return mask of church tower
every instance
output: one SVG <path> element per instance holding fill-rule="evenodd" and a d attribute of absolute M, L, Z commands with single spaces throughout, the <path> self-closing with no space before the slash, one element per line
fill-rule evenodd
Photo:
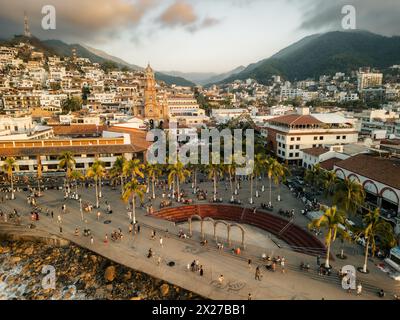
<path fill-rule="evenodd" d="M 151 67 L 149 63 L 145 71 L 145 77 L 146 81 L 144 95 L 144 115 L 146 119 L 159 120 L 164 119 L 166 115 L 164 113 L 165 109 L 159 102 L 157 98 L 156 82 L 153 69 Z"/>

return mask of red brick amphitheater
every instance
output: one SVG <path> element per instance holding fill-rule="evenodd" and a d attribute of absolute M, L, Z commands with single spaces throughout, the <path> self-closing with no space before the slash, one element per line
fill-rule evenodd
<path fill-rule="evenodd" d="M 216 221 L 220 220 L 233 222 L 239 224 L 255 226 L 274 235 L 289 245 L 293 251 L 314 256 L 320 255 L 323 256 L 327 253 L 323 243 L 309 232 L 283 218 L 271 214 L 265 211 L 259 210 L 255 213 L 250 209 L 232 205 L 202 204 L 200 205 L 193 205 L 165 208 L 153 213 L 154 217 L 176 223 L 181 223 L 188 222 L 189 219 L 202 218 L 200 219 L 211 218 Z"/>

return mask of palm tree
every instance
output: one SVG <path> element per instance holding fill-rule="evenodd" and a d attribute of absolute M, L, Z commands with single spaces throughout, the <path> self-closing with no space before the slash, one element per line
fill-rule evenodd
<path fill-rule="evenodd" d="M 233 181 L 233 177 L 236 176 L 236 164 L 232 158 L 232 163 L 224 165 L 225 172 L 228 174 L 229 179 L 231 194 L 231 201 L 235 200 L 234 199 L 234 194 Z"/>
<path fill-rule="evenodd" d="M 41 196 L 41 190 L 40 181 L 42 178 L 42 170 L 41 157 L 39 156 L 37 156 L 37 175 L 38 191 L 38 196 Z"/>
<path fill-rule="evenodd" d="M 15 197 L 14 192 L 13 175 L 13 171 L 16 167 L 17 164 L 15 158 L 11 157 L 7 157 L 4 162 L 3 167 L 3 169 L 6 173 L 10 181 L 11 189 L 11 198 L 13 201 Z"/>
<path fill-rule="evenodd" d="M 133 160 L 126 161 L 123 166 L 123 172 L 124 176 L 131 177 L 132 179 L 136 177 L 144 178 L 144 174 L 143 172 L 145 169 L 145 165 L 138 159 L 131 159 Z"/>
<path fill-rule="evenodd" d="M 125 184 L 124 188 L 124 192 L 122 196 L 122 198 L 125 202 L 129 202 L 130 197 L 132 200 L 132 223 L 136 225 L 136 212 L 135 207 L 136 209 L 135 199 L 137 195 L 141 199 L 143 199 L 145 193 L 145 189 L 146 189 L 145 185 L 139 183 L 138 180 L 134 178 L 126 184 Z"/>
<path fill-rule="evenodd" d="M 338 205 L 341 209 L 346 210 L 346 212 L 355 213 L 360 206 L 364 203 L 365 197 L 365 192 L 363 186 L 359 183 L 346 178 L 344 180 L 340 180 L 336 185 L 334 199 L 334 203 Z"/>
<path fill-rule="evenodd" d="M 70 188 L 69 181 L 70 174 L 74 167 L 76 163 L 76 161 L 72 153 L 68 151 L 64 152 L 63 152 L 58 159 L 59 159 L 59 166 L 61 169 L 65 169 L 67 185 L 68 189 L 68 193 L 70 192 Z"/>
<path fill-rule="evenodd" d="M 254 162 L 253 171 L 250 175 L 250 203 L 253 204 L 253 182 L 255 178 L 256 180 L 256 196 L 258 196 L 258 186 L 257 188 L 258 181 L 257 183 L 258 178 L 262 173 L 264 169 L 264 164 L 266 160 L 263 154 L 260 153 L 255 156 Z"/>
<path fill-rule="evenodd" d="M 279 178 L 281 170 L 279 162 L 275 158 L 269 157 L 264 161 L 265 165 L 265 170 L 267 174 L 269 181 L 269 200 L 271 204 L 272 202 L 272 182 L 273 180 L 275 184 L 279 184 Z"/>
<path fill-rule="evenodd" d="M 309 184 L 310 184 L 312 189 L 315 190 L 315 187 L 319 187 L 321 182 L 322 169 L 321 168 L 319 164 L 315 164 L 311 169 L 307 169 L 305 173 L 304 180 Z"/>
<path fill-rule="evenodd" d="M 343 226 L 347 225 L 345 216 L 344 212 L 339 210 L 335 207 L 331 207 L 326 209 L 325 213 L 318 219 L 316 219 L 309 224 L 310 229 L 314 227 L 318 228 L 323 227 L 327 228 L 328 232 L 325 238 L 325 244 L 327 249 L 325 265 L 326 268 L 330 268 L 330 262 L 329 264 L 330 255 L 330 251 L 331 245 L 336 239 L 338 233 L 344 233 L 345 231 L 339 228 L 339 224 L 343 225 Z"/>
<path fill-rule="evenodd" d="M 84 175 L 79 171 L 77 170 L 73 170 L 70 175 L 70 179 L 74 181 L 75 183 L 75 194 L 78 195 L 78 180 L 82 180 L 84 179 Z"/>
<path fill-rule="evenodd" d="M 121 195 L 124 191 L 124 166 L 126 162 L 126 160 L 124 156 L 119 156 L 114 163 L 113 166 L 110 171 L 112 177 L 115 178 L 119 177 L 120 178 L 121 188 Z"/>
<path fill-rule="evenodd" d="M 337 186 L 338 179 L 335 172 L 331 171 L 324 171 L 321 175 L 321 181 L 325 191 L 324 191 L 326 196 L 328 195 L 332 195 L 334 191 L 336 184 Z"/>
<path fill-rule="evenodd" d="M 279 199 L 281 198 L 280 194 L 281 188 L 281 183 L 285 182 L 288 175 L 289 176 L 291 174 L 289 168 L 284 164 L 278 163 L 277 175 L 278 181 L 278 195 Z"/>
<path fill-rule="evenodd" d="M 213 198 L 215 202 L 217 198 L 217 181 L 218 177 L 221 177 L 223 173 L 223 168 L 220 164 L 216 164 L 210 163 L 210 164 L 206 166 L 206 171 L 208 174 L 208 179 L 213 180 Z"/>
<path fill-rule="evenodd" d="M 147 174 L 149 179 L 151 180 L 152 186 L 152 199 L 155 199 L 155 181 L 160 175 L 161 177 L 162 172 L 161 168 L 159 164 L 147 164 L 146 169 Z"/>
<path fill-rule="evenodd" d="M 187 177 L 190 176 L 190 171 L 186 169 L 182 162 L 178 161 L 176 164 L 170 165 L 169 165 L 168 169 L 169 173 L 168 176 L 168 180 L 169 184 L 173 183 L 176 178 L 177 187 L 177 191 L 178 197 L 177 199 L 179 203 L 180 201 L 180 183 L 184 183 Z"/>
<path fill-rule="evenodd" d="M 99 181 L 105 174 L 105 169 L 102 162 L 96 159 L 92 166 L 88 169 L 87 173 L 87 177 L 89 178 L 93 178 L 95 183 L 96 197 L 96 208 L 99 208 L 99 193 L 98 189 Z"/>
<path fill-rule="evenodd" d="M 363 222 L 364 226 L 360 229 L 356 231 L 356 238 L 360 239 L 359 238 L 363 236 L 366 240 L 365 253 L 364 264 L 361 272 L 367 273 L 367 265 L 368 259 L 369 247 L 371 247 L 372 256 L 374 256 L 377 248 L 376 244 L 376 240 L 378 237 L 382 244 L 387 245 L 393 247 L 396 243 L 393 228 L 390 223 L 389 223 L 380 218 L 380 211 L 378 207 L 374 211 L 369 210 L 368 212 L 363 218 Z"/>

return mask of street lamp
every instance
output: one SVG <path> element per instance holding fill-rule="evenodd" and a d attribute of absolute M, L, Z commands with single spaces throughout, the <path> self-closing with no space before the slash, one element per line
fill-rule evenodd
<path fill-rule="evenodd" d="M 84 220 L 83 213 L 82 202 L 82 198 L 79 198 L 80 206 L 81 220 L 83 221 Z"/>

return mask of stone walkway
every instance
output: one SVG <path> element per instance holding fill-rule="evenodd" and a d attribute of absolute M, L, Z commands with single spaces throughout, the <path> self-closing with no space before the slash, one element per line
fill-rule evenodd
<path fill-rule="evenodd" d="M 391 298 L 393 293 L 400 292 L 398 284 L 377 268 L 370 262 L 371 275 L 364 275 L 357 273 L 358 279 L 363 284 L 364 290 L 362 297 L 357 297 L 355 293 L 349 294 L 342 289 L 338 278 L 335 274 L 328 277 L 319 276 L 315 270 L 316 264 L 315 258 L 293 252 L 281 242 L 281 250 L 269 238 L 268 234 L 264 233 L 266 241 L 261 243 L 263 231 L 259 230 L 250 237 L 260 240 L 258 245 L 251 240 L 240 256 L 234 256 L 228 250 L 221 252 L 217 250 L 215 244 L 211 240 L 207 248 L 200 246 L 197 236 L 184 240 L 177 237 L 179 229 L 184 227 L 147 216 L 144 209 L 137 208 L 137 219 L 142 228 L 137 236 L 128 236 L 129 218 L 127 212 L 127 205 L 120 200 L 119 188 L 113 190 L 108 187 L 103 187 L 103 197 L 101 201 L 101 216 L 98 222 L 95 209 L 90 213 L 84 213 L 84 223 L 81 219 L 78 200 L 67 200 L 67 214 L 61 214 L 61 207 L 64 202 L 62 191 L 46 190 L 44 197 L 38 199 L 40 206 L 54 212 L 54 219 L 42 213 L 40 221 L 34 222 L 37 228 L 62 237 L 119 263 L 210 298 L 223 300 L 244 299 L 251 293 L 254 299 L 351 299 L 376 299 L 377 288 L 384 288 L 388 293 L 387 298 Z M 261 265 L 259 258 L 264 251 L 268 254 L 284 256 L 286 260 L 286 273 L 282 273 L 280 266 L 274 274 L 262 267 L 263 281 L 254 280 L 255 264 Z M 23 215 L 22 224 L 30 223 L 30 208 L 26 200 L 27 193 L 19 192 L 15 200 L 0 204 L 0 208 L 6 212 L 11 212 L 14 207 Z M 332 263 L 335 269 L 339 269 L 342 265 L 353 264 L 357 267 L 362 264 L 362 250 L 356 245 L 346 245 L 346 253 L 354 253 L 346 260 L 337 260 Z M 285 186 L 281 186 L 282 202 L 274 206 L 285 209 L 296 208 L 297 214 L 302 206 L 298 199 L 294 198 Z M 195 259 L 199 260 L 204 269 L 204 277 L 187 270 L 187 265 Z M 83 202 L 95 203 L 94 189 L 79 188 L 79 192 L 83 195 Z M 74 236 L 74 231 L 77 226 L 82 231 L 85 227 L 90 228 L 94 237 L 94 244 L 90 244 L 90 237 Z M 111 232 L 120 227 L 125 235 L 121 242 L 111 242 Z M 295 218 L 295 223 L 303 227 L 307 226 L 308 220 L 298 213 Z M 248 187 L 245 182 L 240 197 L 244 205 L 248 200 Z M 300 261 L 309 262 L 313 270 L 309 272 L 300 271 Z M 222 191 L 218 196 L 229 200 L 229 191 L 225 192 L 224 182 L 219 186 Z M 269 202 L 267 189 L 256 202 Z M 212 185 L 204 182 L 200 187 L 208 190 L 209 198 L 212 194 Z M 111 215 L 106 214 L 105 200 L 111 204 L 113 211 Z M 57 224 L 57 215 L 62 215 L 62 235 Z M 150 247 L 156 253 L 151 260 L 146 257 Z M 150 235 L 153 228 L 157 233 L 156 240 L 151 240 Z M 333 252 L 340 252 L 340 243 L 333 245 Z M 224 274 L 224 282 L 220 285 L 217 278 Z M 249 257 L 254 261 L 250 269 L 247 263 Z M 159 236 L 163 236 L 163 248 L 159 243 Z M 187 184 L 182 187 L 188 192 L 191 186 Z M 154 208 L 158 209 L 159 199 L 154 202 Z M 160 255 L 163 262 L 158 266 L 157 260 Z M 176 264 L 171 267 L 166 264 L 172 261 Z M 109 242 L 103 242 L 107 233 Z M 278 188 L 274 187 L 274 199 Z M 105 224 L 105 220 L 111 220 L 110 224 Z M 158 199 L 162 197 L 157 193 Z"/>

